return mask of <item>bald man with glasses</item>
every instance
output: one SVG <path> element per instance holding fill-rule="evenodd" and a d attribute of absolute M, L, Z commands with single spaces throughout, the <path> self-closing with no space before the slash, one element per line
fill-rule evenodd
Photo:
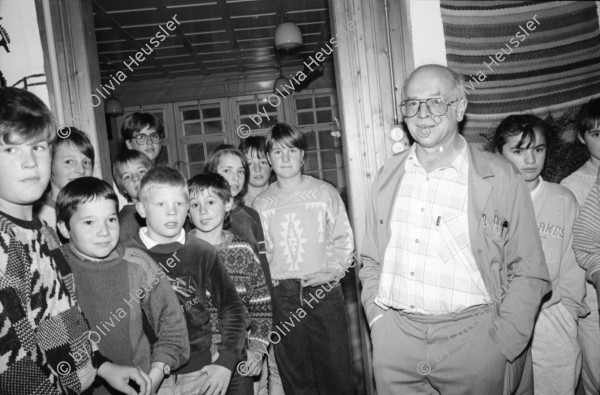
<path fill-rule="evenodd" d="M 401 107 L 404 120 L 415 143 L 407 151 L 388 160 L 373 183 L 367 214 L 367 230 L 361 251 L 362 267 L 359 274 L 363 285 L 362 300 L 371 329 L 374 372 L 378 394 L 513 394 L 519 389 L 519 393 L 533 393 L 528 345 L 542 298 L 551 288 L 529 192 L 522 178 L 513 166 L 498 156 L 470 146 L 459 133 L 459 123 L 463 120 L 467 104 L 463 77 L 442 65 L 424 65 L 415 70 L 405 82 Z"/>

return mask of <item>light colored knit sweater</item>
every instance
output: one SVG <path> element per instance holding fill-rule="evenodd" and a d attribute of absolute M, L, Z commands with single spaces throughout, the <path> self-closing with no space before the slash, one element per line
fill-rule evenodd
<path fill-rule="evenodd" d="M 253 207 L 260 215 L 264 230 L 268 258 L 273 280 L 292 279 L 301 279 L 305 275 L 321 271 L 331 271 L 342 272 L 347 269 L 352 262 L 354 243 L 353 234 L 344 205 L 338 193 L 331 185 L 307 175 L 302 175 L 302 182 L 293 188 L 280 188 L 277 183 L 273 183 L 255 199 Z"/>
<path fill-rule="evenodd" d="M 542 310 L 559 302 L 563 304 L 572 315 L 575 320 L 587 314 L 589 310 L 583 301 L 586 292 L 585 283 L 585 273 L 577 264 L 572 246 L 573 236 L 573 225 L 578 213 L 578 206 L 574 195 L 566 188 L 560 185 L 542 180 L 539 184 L 531 193 L 536 218 L 552 286 L 552 297 L 543 303 Z"/>

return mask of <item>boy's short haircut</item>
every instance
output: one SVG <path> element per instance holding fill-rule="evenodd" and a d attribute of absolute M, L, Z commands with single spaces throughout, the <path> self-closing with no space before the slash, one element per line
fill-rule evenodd
<path fill-rule="evenodd" d="M 56 137 L 56 126 L 52 114 L 46 105 L 36 96 L 30 92 L 21 89 L 10 87 L 0 88 L 0 139 L 5 144 L 21 144 L 25 142 L 34 141 L 36 142 L 47 141 L 50 145 Z"/>
<path fill-rule="evenodd" d="M 581 107 L 578 118 L 577 126 L 579 135 L 583 137 L 586 132 L 600 126 L 600 97 L 592 99 Z"/>
<path fill-rule="evenodd" d="M 191 199 L 199 195 L 202 191 L 207 190 L 212 191 L 224 204 L 230 202 L 232 198 L 231 187 L 225 178 L 219 174 L 215 173 L 201 173 L 191 178 L 188 182 L 188 191 Z M 224 227 L 228 226 L 231 220 L 230 216 L 230 212 L 227 212 L 224 220 Z"/>
<path fill-rule="evenodd" d="M 246 155 L 249 156 L 255 155 L 256 157 L 261 159 L 266 157 L 267 152 L 265 142 L 266 144 L 266 138 L 263 136 L 251 136 L 247 138 L 242 140 L 238 147 L 239 150 Z"/>
<path fill-rule="evenodd" d="M 165 166 L 158 166 L 149 170 L 143 177 L 140 182 L 140 188 L 138 197 L 140 201 L 145 201 L 148 190 L 157 186 L 169 186 L 179 188 L 185 191 L 186 196 L 188 194 L 187 187 L 187 183 L 185 178 L 178 170 Z"/>
<path fill-rule="evenodd" d="M 56 204 L 56 212 L 57 222 L 63 222 L 69 231 L 70 229 L 69 222 L 79 206 L 85 203 L 98 199 L 106 199 L 115 201 L 116 210 L 118 213 L 118 199 L 115 192 L 109 184 L 102 180 L 94 177 L 81 177 L 69 182 L 66 186 L 62 188 L 57 197 Z"/>
<path fill-rule="evenodd" d="M 245 171 L 245 177 L 243 186 L 239 194 L 235 197 L 236 203 L 240 204 L 248 189 L 248 185 L 250 177 L 250 171 L 248 161 L 245 155 L 240 150 L 229 144 L 221 144 L 209 153 L 208 157 L 205 162 L 203 168 L 203 172 L 208 173 L 217 173 L 220 157 L 226 154 L 230 154 L 239 158 Z"/>
<path fill-rule="evenodd" d="M 306 152 L 306 144 L 304 136 L 296 127 L 285 123 L 280 123 L 273 126 L 267 135 L 265 146 L 268 153 L 272 151 L 274 145 L 278 144 L 283 147 L 296 148 Z"/>
<path fill-rule="evenodd" d="M 130 140 L 138 133 L 147 128 L 153 130 L 162 137 L 164 137 L 164 128 L 160 119 L 151 113 L 134 112 L 125 116 L 123 125 L 121 127 L 121 134 L 124 140 Z"/>
<path fill-rule="evenodd" d="M 135 150 L 125 150 L 118 155 L 113 162 L 112 174 L 116 185 L 119 190 L 122 194 L 126 194 L 122 177 L 124 170 L 126 166 L 131 164 L 144 166 L 148 170 L 154 168 L 154 165 L 145 154 L 139 151 Z"/>
<path fill-rule="evenodd" d="M 58 148 L 63 145 L 70 145 L 74 147 L 85 156 L 90 159 L 93 167 L 95 160 L 95 154 L 93 146 L 89 138 L 85 133 L 78 129 L 74 127 L 69 127 L 69 132 L 66 137 L 62 138 L 58 138 L 53 141 L 52 146 L 52 159 L 54 159 L 54 156 Z"/>

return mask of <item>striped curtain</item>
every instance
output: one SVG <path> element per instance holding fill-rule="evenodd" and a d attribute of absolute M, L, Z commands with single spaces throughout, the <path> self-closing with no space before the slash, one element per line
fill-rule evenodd
<path fill-rule="evenodd" d="M 468 1 L 440 0 L 448 63 L 450 68 L 464 75 L 466 81 L 469 103 L 463 133 L 471 142 L 484 142 L 480 134 L 491 132 L 506 115 L 522 112 L 533 113 L 544 118 L 550 113 L 557 118 L 600 94 L 600 29 L 596 2 L 578 1 L 557 1 L 543 2 L 521 1 Z"/>

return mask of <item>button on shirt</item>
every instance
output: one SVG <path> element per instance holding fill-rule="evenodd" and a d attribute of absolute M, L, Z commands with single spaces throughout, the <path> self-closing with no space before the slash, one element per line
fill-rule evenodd
<path fill-rule="evenodd" d="M 410 313 L 431 314 L 445 314 L 459 311 L 472 306 L 486 303 L 489 299 L 486 288 L 471 251 L 468 222 L 468 164 L 466 142 L 462 137 L 463 148 L 449 166 L 427 173 L 419 162 L 413 145 L 405 163 L 406 172 L 397 191 L 390 219 L 391 236 L 384 256 L 378 294 L 375 303 L 384 309 L 391 308 L 403 310 Z"/>

